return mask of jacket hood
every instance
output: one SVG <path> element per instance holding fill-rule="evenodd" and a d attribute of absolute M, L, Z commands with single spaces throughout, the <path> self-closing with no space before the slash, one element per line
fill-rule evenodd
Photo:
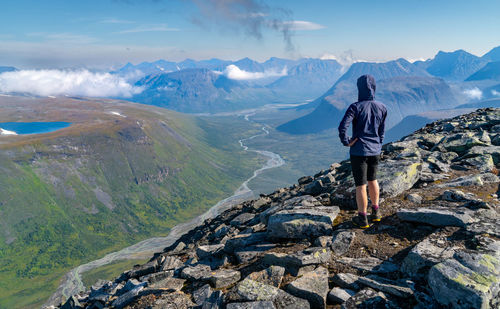
<path fill-rule="evenodd" d="M 365 101 L 374 100 L 375 95 L 376 85 L 374 77 L 370 75 L 363 75 L 358 78 L 357 82 L 358 94 L 358 102 Z"/>

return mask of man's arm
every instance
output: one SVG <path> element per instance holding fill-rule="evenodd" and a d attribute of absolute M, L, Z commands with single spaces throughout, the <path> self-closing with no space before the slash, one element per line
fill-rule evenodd
<path fill-rule="evenodd" d="M 338 127 L 339 135 L 341 141 L 344 146 L 349 146 L 349 138 L 347 135 L 347 130 L 350 124 L 354 118 L 355 116 L 355 108 L 353 104 L 351 104 L 347 110 L 343 118 Z"/>
<path fill-rule="evenodd" d="M 387 110 L 385 110 L 383 115 L 382 120 L 379 126 L 378 131 L 380 139 L 380 143 L 383 144 L 383 142 L 385 135 L 385 123 L 387 114 Z"/>

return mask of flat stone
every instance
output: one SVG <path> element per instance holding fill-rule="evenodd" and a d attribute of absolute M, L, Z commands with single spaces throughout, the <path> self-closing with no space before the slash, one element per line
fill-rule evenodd
<path fill-rule="evenodd" d="M 256 258 L 262 256 L 266 253 L 266 251 L 270 250 L 276 247 L 276 245 L 271 243 L 267 243 L 269 244 L 261 244 L 248 247 L 244 248 L 243 250 L 234 252 L 234 254 L 239 264 L 243 264 L 248 263 L 252 261 Z"/>
<path fill-rule="evenodd" d="M 199 264 L 195 266 L 189 266 L 183 269 L 180 275 L 182 279 L 183 278 L 192 281 L 197 281 L 207 276 L 211 273 L 211 269 L 209 265 Z"/>
<path fill-rule="evenodd" d="M 471 252 L 463 252 L 461 253 L 455 253 L 454 257 L 446 260 L 432 267 L 429 272 L 428 283 L 437 301 L 443 305 L 455 308 L 488 308 L 494 302 L 498 303 L 498 294 L 500 290 L 500 259 L 496 256 L 485 253 Z"/>
<path fill-rule="evenodd" d="M 326 307 L 326 298 L 329 291 L 328 282 L 328 270 L 322 267 L 318 267 L 317 269 L 311 272 L 305 274 L 301 277 L 290 283 L 287 287 L 287 291 L 291 294 L 298 297 L 308 300 L 312 308 L 317 308 L 321 309 Z"/>
<path fill-rule="evenodd" d="M 402 209 L 397 211 L 397 215 L 400 220 L 421 223 L 439 227 L 448 226 L 452 226 L 465 227 L 469 223 L 473 222 L 472 211 L 465 209 L 454 209 L 439 207 L 432 207 L 434 208 Z"/>
<path fill-rule="evenodd" d="M 147 263 L 139 266 L 134 267 L 133 269 L 128 272 L 128 277 L 131 278 L 137 278 L 155 272 L 158 266 L 158 264 L 157 260 L 153 260 L 153 261 Z"/>
<path fill-rule="evenodd" d="M 300 267 L 303 267 L 309 265 L 328 264 L 331 260 L 331 250 L 327 248 L 313 247 L 306 249 L 302 251 L 291 254 L 279 253 L 267 253 L 263 259 L 263 263 L 270 265 L 276 265 L 285 267 L 288 271 L 292 273 L 296 273 Z"/>
<path fill-rule="evenodd" d="M 436 234 L 432 234 L 414 246 L 402 262 L 401 271 L 411 276 L 417 276 L 426 275 L 428 269 L 438 263 L 452 257 L 455 251 L 454 248 L 449 247 L 447 242 Z"/>
<path fill-rule="evenodd" d="M 264 206 L 270 203 L 271 203 L 272 200 L 270 198 L 266 197 L 263 197 L 255 201 L 252 205 L 253 208 L 255 209 L 259 209 Z"/>
<path fill-rule="evenodd" d="M 360 289 L 360 286 L 358 282 L 359 276 L 349 273 L 336 273 L 332 278 L 332 282 L 340 287 L 344 288 L 345 289 L 355 290 L 356 291 Z"/>
<path fill-rule="evenodd" d="M 469 158 L 462 160 L 462 162 L 474 167 L 481 172 L 490 172 L 494 170 L 495 168 L 495 164 L 492 156 L 488 154 L 484 154 L 486 155 L 480 155 Z"/>
<path fill-rule="evenodd" d="M 472 147 L 465 155 L 465 157 L 475 156 L 490 155 L 496 164 L 500 161 L 500 146 L 489 146 L 485 147 L 475 146 L 477 147 Z"/>
<path fill-rule="evenodd" d="M 226 305 L 226 309 L 274 309 L 276 308 L 272 302 L 270 301 L 260 301 L 256 302 L 248 302 L 234 303 L 230 303 Z"/>
<path fill-rule="evenodd" d="M 166 278 L 173 277 L 175 272 L 173 271 L 175 270 L 168 270 L 166 271 L 161 271 L 143 276 L 138 279 L 141 281 L 146 281 L 151 284 L 157 282 Z"/>
<path fill-rule="evenodd" d="M 259 233 L 243 234 L 239 234 L 232 238 L 227 240 L 224 250 L 229 253 L 233 253 L 235 251 L 240 251 L 252 245 L 267 242 L 267 232 L 257 232 Z"/>
<path fill-rule="evenodd" d="M 144 288 L 144 285 L 140 285 L 123 294 L 113 301 L 112 306 L 116 308 L 122 308 L 124 307 L 133 301 Z"/>
<path fill-rule="evenodd" d="M 262 283 L 273 286 L 278 287 L 280 286 L 285 272 L 285 268 L 280 266 L 275 266 L 273 265 L 261 271 L 251 273 L 246 277 L 249 279 Z"/>
<path fill-rule="evenodd" d="M 499 177 L 491 173 L 480 173 L 482 174 L 469 175 L 463 176 L 437 185 L 437 187 L 456 187 L 477 186 L 482 186 L 489 183 L 499 183 Z"/>
<path fill-rule="evenodd" d="M 351 297 L 356 294 L 356 292 L 352 290 L 339 288 L 338 287 L 334 287 L 328 294 L 328 301 L 331 303 L 337 304 L 341 304 L 348 300 Z"/>
<path fill-rule="evenodd" d="M 381 194 L 386 197 L 392 197 L 398 195 L 411 188 L 418 181 L 420 177 L 421 163 L 408 160 L 386 160 L 379 163 L 379 172 L 377 177 L 379 181 Z"/>
<path fill-rule="evenodd" d="M 343 255 L 347 253 L 355 237 L 355 233 L 353 231 L 349 230 L 342 230 L 338 231 L 335 231 L 333 236 L 332 239 L 332 243 L 331 247 L 334 254 L 339 255 Z"/>
<path fill-rule="evenodd" d="M 377 258 L 373 257 L 359 258 L 354 258 L 342 257 L 336 260 L 336 261 L 350 266 L 359 270 L 362 270 L 370 272 L 379 273 L 390 273 L 398 270 L 399 268 L 398 266 L 390 262 L 381 260 Z"/>
<path fill-rule="evenodd" d="M 273 286 L 267 285 L 247 278 L 238 283 L 234 289 L 233 294 L 237 301 L 251 302 L 252 301 L 272 301 L 275 307 L 278 309 L 294 308 L 292 309 L 310 308 L 308 301 L 289 294 Z"/>
<path fill-rule="evenodd" d="M 464 132 L 466 133 L 461 133 L 455 134 L 445 137 L 439 145 L 443 147 L 448 151 L 454 151 L 452 152 L 462 153 L 475 146 L 488 146 L 491 142 L 488 136 L 486 140 L 486 137 L 480 133 Z"/>
<path fill-rule="evenodd" d="M 311 238 L 331 234 L 332 230 L 332 225 L 340 210 L 337 206 L 323 207 L 325 206 L 321 206 L 312 208 L 298 207 L 292 209 L 279 211 L 269 217 L 267 233 L 270 238 L 296 239 Z"/>
<path fill-rule="evenodd" d="M 212 293 L 212 290 L 209 284 L 205 284 L 205 285 L 198 289 L 194 291 L 192 295 L 194 300 L 195 304 L 200 305 L 201 305 L 209 298 Z"/>
<path fill-rule="evenodd" d="M 376 291 L 370 288 L 365 288 L 357 293 L 346 301 L 346 302 L 342 304 L 342 309 L 348 309 L 369 308 L 387 308 L 388 301 L 384 293 Z"/>
<path fill-rule="evenodd" d="M 447 190 L 443 192 L 442 197 L 443 200 L 454 202 L 459 202 L 466 201 L 471 199 L 475 199 L 475 195 L 471 194 L 467 194 L 460 190 L 454 189 L 450 189 L 452 190 Z"/>
<path fill-rule="evenodd" d="M 466 227 L 467 231 L 471 232 L 475 234 L 486 234 L 494 236 L 500 238 L 500 215 L 494 210 L 490 210 L 482 209 L 475 212 L 475 214 L 478 218 L 477 222 L 473 222 Z"/>
<path fill-rule="evenodd" d="M 216 244 L 214 245 L 203 245 L 196 248 L 196 253 L 199 259 L 203 259 L 208 257 L 217 256 L 223 254 L 223 249 L 224 251 L 225 245 L 223 244 Z"/>
<path fill-rule="evenodd" d="M 417 204 L 421 204 L 422 202 L 422 197 L 419 195 L 415 193 L 411 193 L 413 194 L 408 194 L 406 197 L 407 200 L 413 203 Z"/>
<path fill-rule="evenodd" d="M 240 272 L 236 270 L 226 269 L 220 269 L 213 272 L 211 272 L 206 276 L 206 280 L 208 280 L 213 288 L 219 289 L 227 287 L 239 281 L 241 277 L 241 276 Z"/>
<path fill-rule="evenodd" d="M 164 279 L 148 285 L 148 289 L 160 289 L 165 290 L 180 291 L 183 287 L 186 280 L 177 278 L 170 277 Z"/>
<path fill-rule="evenodd" d="M 239 227 L 248 223 L 253 219 L 255 218 L 255 214 L 249 213 L 243 213 L 239 215 L 232 220 L 230 222 L 231 225 L 237 227 Z"/>
<path fill-rule="evenodd" d="M 359 283 L 372 288 L 376 290 L 381 291 L 393 295 L 397 297 L 406 298 L 413 296 L 413 291 L 407 286 L 403 286 L 399 285 L 395 282 L 384 278 L 373 275 L 367 275 L 369 276 L 359 278 Z"/>

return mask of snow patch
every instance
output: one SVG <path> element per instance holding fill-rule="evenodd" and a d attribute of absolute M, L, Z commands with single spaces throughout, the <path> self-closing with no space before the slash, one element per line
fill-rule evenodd
<path fill-rule="evenodd" d="M 7 130 L 0 128 L 0 135 L 19 135 L 16 132 Z"/>

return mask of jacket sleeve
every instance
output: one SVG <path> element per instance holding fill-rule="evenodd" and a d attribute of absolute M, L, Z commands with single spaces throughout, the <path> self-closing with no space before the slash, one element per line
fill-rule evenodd
<path fill-rule="evenodd" d="M 385 135 L 385 123 L 387 115 L 387 110 L 384 110 L 383 116 L 380 124 L 378 130 L 379 135 L 380 139 L 380 143 L 383 144 L 383 142 Z"/>
<path fill-rule="evenodd" d="M 356 114 L 355 107 L 352 103 L 347 110 L 343 118 L 338 127 L 339 135 L 340 140 L 344 146 L 348 146 L 349 144 L 349 138 L 347 135 L 347 130 L 349 126 L 354 118 Z"/>

